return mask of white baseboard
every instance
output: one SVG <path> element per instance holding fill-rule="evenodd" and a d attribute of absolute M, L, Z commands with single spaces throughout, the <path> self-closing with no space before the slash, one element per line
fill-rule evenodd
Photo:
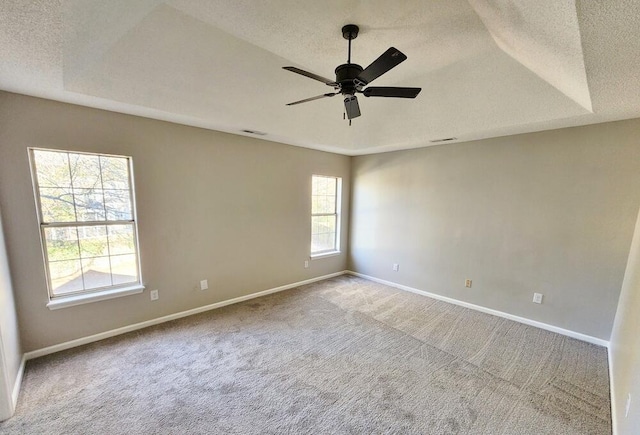
<path fill-rule="evenodd" d="M 17 403 L 21 386 L 25 368 L 26 362 L 26 354 L 23 354 L 18 372 L 16 376 L 16 380 L 15 381 L 14 386 L 11 397 L 14 409 L 16 408 Z"/>
<path fill-rule="evenodd" d="M 508 319 L 514 321 L 536 327 L 600 346 L 608 347 L 609 343 L 608 341 L 591 336 L 533 320 L 477 305 L 451 298 L 431 293 L 389 281 L 384 280 L 356 272 L 351 271 L 347 271 L 348 274 L 360 277 L 392 287 L 446 302 L 485 313 Z"/>
<path fill-rule="evenodd" d="M 342 275 L 347 273 L 347 271 L 343 271 L 334 273 L 266 290 L 211 304 L 150 320 L 126 326 L 85 337 L 54 345 L 25 353 L 24 359 L 29 360 L 64 350 L 90 343 L 144 328 L 177 319 L 234 304 L 267 295 L 323 280 Z"/>

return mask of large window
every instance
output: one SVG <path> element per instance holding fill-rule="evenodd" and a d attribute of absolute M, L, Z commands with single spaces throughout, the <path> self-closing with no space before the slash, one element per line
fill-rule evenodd
<path fill-rule="evenodd" d="M 50 298 L 52 299 L 74 295 L 95 293 L 110 289 L 129 287 L 140 283 L 131 161 L 129 157 L 80 153 L 38 149 L 30 149 L 30 154 Z"/>
<path fill-rule="evenodd" d="M 331 253 L 339 251 L 339 224 L 341 184 L 341 178 L 336 177 L 312 175 L 312 211 L 311 224 L 312 228 L 311 241 L 311 255 L 319 255 Z"/>

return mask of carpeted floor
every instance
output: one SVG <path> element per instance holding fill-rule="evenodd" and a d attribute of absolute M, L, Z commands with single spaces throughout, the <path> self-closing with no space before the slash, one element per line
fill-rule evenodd
<path fill-rule="evenodd" d="M 2 434 L 304 434 L 611 434 L 607 354 L 605 349 L 556 334 L 395 289 L 352 276 L 343 276 L 138 331 L 28 362 L 16 415 L 0 425 Z"/>

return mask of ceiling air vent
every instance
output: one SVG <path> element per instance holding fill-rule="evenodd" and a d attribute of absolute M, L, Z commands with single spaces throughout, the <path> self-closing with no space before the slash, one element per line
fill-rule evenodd
<path fill-rule="evenodd" d="M 242 132 L 255 135 L 263 136 L 267 134 L 267 133 L 259 131 L 244 129 L 243 128 Z"/>
<path fill-rule="evenodd" d="M 433 140 L 430 141 L 430 143 L 440 143 L 452 141 L 457 140 L 457 138 L 455 137 L 451 137 L 449 138 L 445 138 Z"/>

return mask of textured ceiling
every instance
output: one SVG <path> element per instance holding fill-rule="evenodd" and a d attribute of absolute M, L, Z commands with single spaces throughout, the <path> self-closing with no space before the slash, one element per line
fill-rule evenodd
<path fill-rule="evenodd" d="M 629 118 L 640 117 L 640 0 L 580 1 L 554 0 L 438 0 L 372 1 L 136 0 L 3 0 L 0 4 L 0 89 L 240 134 L 243 129 L 266 132 L 264 138 L 285 143 L 353 155 L 431 145 L 432 140 L 454 136 L 460 141 Z M 348 22 L 360 25 L 361 33 L 353 43 L 352 61 L 365 67 L 392 45 L 408 55 L 408 60 L 375 81 L 375 86 L 415 86 L 424 89 L 415 100 L 359 97 L 362 117 L 354 119 L 351 128 L 343 119 L 343 105 L 339 96 L 290 107 L 285 103 L 331 91 L 324 84 L 282 70 L 282 66 L 292 65 L 332 79 L 334 67 L 346 61 L 347 45 L 339 29 Z"/>

